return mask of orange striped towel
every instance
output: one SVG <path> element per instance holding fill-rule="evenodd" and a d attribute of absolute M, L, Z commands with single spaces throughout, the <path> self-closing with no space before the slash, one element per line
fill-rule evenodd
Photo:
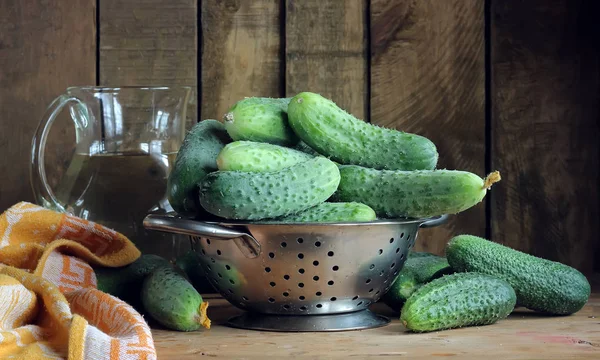
<path fill-rule="evenodd" d="M 121 234 L 100 225 L 72 216 L 55 212 L 26 202 L 20 202 L 0 215 L 0 359 L 109 359 L 114 360 L 157 359 L 150 329 L 140 314 L 123 301 L 96 289 L 96 277 L 89 263 L 113 267 L 128 265 L 139 257 L 140 253 L 131 241 Z"/>

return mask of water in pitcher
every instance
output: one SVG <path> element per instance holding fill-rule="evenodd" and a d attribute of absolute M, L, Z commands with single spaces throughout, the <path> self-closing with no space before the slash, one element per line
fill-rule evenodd
<path fill-rule="evenodd" d="M 70 211 L 75 215 L 104 225 L 122 233 L 133 241 L 143 253 L 151 253 L 166 255 L 173 252 L 176 239 L 173 235 L 146 231 L 142 225 L 143 218 L 150 212 L 165 212 L 172 211 L 166 196 L 166 188 L 168 175 L 176 157 L 176 153 L 158 154 L 142 152 L 129 152 L 125 153 L 76 154 L 73 159 L 56 192 L 58 199 L 72 205 Z"/>

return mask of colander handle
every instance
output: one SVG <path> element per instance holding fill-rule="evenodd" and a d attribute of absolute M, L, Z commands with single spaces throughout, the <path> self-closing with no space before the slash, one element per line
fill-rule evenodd
<path fill-rule="evenodd" d="M 447 214 L 445 214 L 440 216 L 426 221 L 420 224 L 420 228 L 429 228 L 438 226 L 443 224 L 446 223 L 449 217 Z"/>
<path fill-rule="evenodd" d="M 200 221 L 178 218 L 173 216 L 156 214 L 148 214 L 143 221 L 143 225 L 146 229 L 193 236 L 202 236 L 217 240 L 233 240 L 245 256 L 249 258 L 255 258 L 261 253 L 261 247 L 259 243 L 252 235 L 226 227 Z"/>

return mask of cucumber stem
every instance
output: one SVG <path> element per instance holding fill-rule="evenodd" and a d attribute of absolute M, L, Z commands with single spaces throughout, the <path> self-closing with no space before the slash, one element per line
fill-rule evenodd
<path fill-rule="evenodd" d="M 483 188 L 487 189 L 489 190 L 493 184 L 500 181 L 501 179 L 501 177 L 499 171 L 495 171 L 491 173 L 485 178 Z"/>
<path fill-rule="evenodd" d="M 234 121 L 234 117 L 233 112 L 229 112 L 225 114 L 224 117 L 225 122 L 233 123 Z"/>
<path fill-rule="evenodd" d="M 211 324 L 211 320 L 208 318 L 207 313 L 207 309 L 210 303 L 206 302 L 202 302 L 195 317 L 195 321 L 200 324 L 206 329 L 210 329 Z"/>

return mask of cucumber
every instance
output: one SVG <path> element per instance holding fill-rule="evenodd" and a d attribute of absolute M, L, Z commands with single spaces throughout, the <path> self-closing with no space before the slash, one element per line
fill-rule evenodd
<path fill-rule="evenodd" d="M 363 204 L 354 202 L 344 203 L 334 203 L 324 202 L 301 212 L 276 219 L 275 222 L 290 223 L 315 222 L 321 223 L 330 222 L 366 222 L 376 220 L 376 215 L 373 209 Z"/>
<path fill-rule="evenodd" d="M 203 182 L 200 192 L 200 203 L 210 214 L 229 219 L 258 220 L 289 215 L 305 210 L 327 200 L 337 189 L 340 179 L 340 175 L 337 165 L 324 157 L 316 157 L 287 168 L 273 172 L 259 173 L 235 171 L 221 171 L 209 174 Z"/>
<path fill-rule="evenodd" d="M 435 279 L 453 272 L 445 258 L 428 253 L 414 253 L 408 257 L 389 290 L 382 296 L 382 301 L 392 309 L 399 312 L 406 301 L 415 291 L 423 285 Z"/>
<path fill-rule="evenodd" d="M 208 303 L 203 301 L 202 297 L 186 279 L 184 276 L 172 268 L 163 268 L 157 269 L 144 280 L 141 295 L 143 306 L 151 317 L 162 325 L 172 330 L 185 331 L 192 331 L 197 330 L 202 327 L 210 328 L 210 321 L 206 313 Z"/>
<path fill-rule="evenodd" d="M 94 271 L 97 279 L 97 287 L 99 290 L 119 298 L 128 303 L 141 313 L 145 312 L 140 301 L 140 292 L 144 278 L 161 266 L 169 268 L 172 266 L 170 262 L 164 258 L 153 254 L 144 254 L 132 263 L 126 266 L 117 268 L 101 267 L 94 267 Z"/>
<path fill-rule="evenodd" d="M 291 101 L 288 108 L 288 117 L 290 126 L 299 138 L 318 152 L 342 164 L 363 166 L 378 169 L 401 170 L 427 170 L 434 169 L 437 163 L 438 155 L 435 145 L 428 139 L 421 136 L 375 126 L 360 120 L 340 108 L 332 101 L 314 93 L 303 92 L 296 95 Z"/>
<path fill-rule="evenodd" d="M 191 250 L 178 257 L 175 262 L 176 266 L 184 272 L 190 282 L 199 293 L 214 293 L 216 292 L 205 276 L 205 272 L 201 265 L 198 255 L 195 251 Z"/>
<path fill-rule="evenodd" d="M 535 311 L 557 315 L 567 315 L 579 311 L 589 299 L 591 289 L 588 281 L 582 273 L 572 267 L 556 262 L 536 257 L 487 240 L 482 238 L 470 235 L 460 235 L 451 239 L 446 248 L 446 256 L 451 266 L 457 271 L 481 272 L 506 280 L 515 289 L 518 304 Z"/>
<path fill-rule="evenodd" d="M 297 150 L 272 144 L 247 141 L 235 141 L 225 146 L 219 154 L 217 158 L 217 166 L 220 171 L 234 171 L 259 172 L 270 172 L 280 170 L 306 160 L 313 158 L 312 156 Z"/>
<path fill-rule="evenodd" d="M 303 141 L 299 141 L 297 145 L 293 148 L 295 149 L 311 155 L 314 156 L 323 156 L 304 142 Z"/>
<path fill-rule="evenodd" d="M 169 202 L 177 213 L 184 216 L 193 216 L 203 212 L 197 201 L 198 188 L 197 184 L 209 173 L 217 170 L 216 158 L 225 145 L 231 141 L 223 124 L 216 120 L 208 119 L 196 124 L 185 137 L 184 141 L 178 152 L 172 169 L 168 177 L 167 186 L 167 194 Z"/>
<path fill-rule="evenodd" d="M 231 107 L 223 119 L 226 129 L 231 138 L 236 141 L 243 140 L 270 143 L 285 146 L 294 146 L 299 140 L 290 127 L 288 123 L 287 109 L 288 99 L 254 98 L 247 98 L 239 101 Z"/>
<path fill-rule="evenodd" d="M 512 287 L 505 281 L 489 275 L 474 273 L 457 273 L 436 279 L 422 286 L 409 297 L 402 309 L 400 319 L 408 329 L 417 332 L 424 332 L 478 325 L 489 325 L 507 317 L 513 311 L 516 301 L 516 296 Z"/>
<path fill-rule="evenodd" d="M 396 171 L 388 170 L 376 170 L 353 165 L 340 165 L 341 182 L 334 197 L 336 201 L 355 201 L 363 203 L 373 208 L 379 217 L 396 218 L 402 217 L 413 218 L 436 216 L 444 214 L 455 214 L 465 210 L 481 202 L 491 184 L 500 180 L 500 176 L 498 172 L 491 173 L 485 180 L 470 172 L 450 170 Z"/>

